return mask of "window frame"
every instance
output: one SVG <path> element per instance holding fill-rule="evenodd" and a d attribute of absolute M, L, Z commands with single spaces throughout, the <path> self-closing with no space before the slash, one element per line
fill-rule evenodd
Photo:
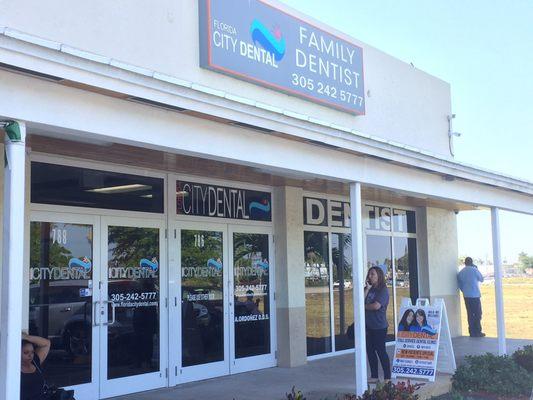
<path fill-rule="evenodd" d="M 420 294 L 420 267 L 419 263 L 420 241 L 418 236 L 419 228 L 419 220 L 420 216 L 419 209 L 415 207 L 404 206 L 393 204 L 362 200 L 363 207 L 369 205 L 389 208 L 391 212 L 391 216 L 390 231 L 378 230 L 367 228 L 367 223 L 368 217 L 364 212 L 362 217 L 363 225 L 363 252 L 365 269 L 368 262 L 367 253 L 367 235 L 387 237 L 391 237 L 391 261 L 393 272 L 393 281 L 392 285 L 393 289 L 394 325 L 394 339 L 387 342 L 393 344 L 397 334 L 398 316 L 396 310 L 397 301 L 396 284 L 396 265 L 395 242 L 395 238 L 411 238 L 416 240 L 416 255 L 417 284 L 416 291 Z M 398 232 L 394 230 L 394 219 L 392 216 L 392 209 L 400 209 L 415 212 L 415 221 L 416 233 Z"/>

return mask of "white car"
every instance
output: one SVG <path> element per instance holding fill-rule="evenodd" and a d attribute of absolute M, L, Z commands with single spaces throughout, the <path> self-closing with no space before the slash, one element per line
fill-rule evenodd
<path fill-rule="evenodd" d="M 352 287 L 352 282 L 347 280 L 345 280 L 344 283 L 344 288 L 347 289 Z M 333 285 L 334 289 L 339 289 L 340 285 L 340 282 L 336 281 L 338 282 L 334 282 Z"/>

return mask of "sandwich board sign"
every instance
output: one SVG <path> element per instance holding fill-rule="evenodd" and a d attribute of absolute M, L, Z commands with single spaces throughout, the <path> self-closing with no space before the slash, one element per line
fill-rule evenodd
<path fill-rule="evenodd" d="M 392 378 L 403 377 L 417 379 L 427 379 L 434 382 L 437 371 L 448 373 L 454 373 L 456 366 L 445 305 L 443 299 L 435 299 L 431 306 L 428 299 L 418 299 L 414 306 L 409 298 L 403 298 L 400 311 L 401 318 L 398 325 L 392 370 Z"/>

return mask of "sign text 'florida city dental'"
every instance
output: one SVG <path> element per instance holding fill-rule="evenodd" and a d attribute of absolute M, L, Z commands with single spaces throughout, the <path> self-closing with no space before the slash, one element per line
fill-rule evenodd
<path fill-rule="evenodd" d="M 362 48 L 286 13 L 260 0 L 200 0 L 200 66 L 311 100 L 338 109 L 355 114 L 364 114 L 365 109 Z"/>

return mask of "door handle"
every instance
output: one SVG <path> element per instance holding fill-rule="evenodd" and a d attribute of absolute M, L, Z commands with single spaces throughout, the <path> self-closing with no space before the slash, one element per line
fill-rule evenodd
<path fill-rule="evenodd" d="M 109 301 L 103 301 L 100 303 L 105 304 L 110 304 L 112 309 L 111 314 L 112 312 L 112 318 L 110 322 L 108 318 L 108 321 L 101 323 L 102 326 L 108 326 L 113 325 L 116 321 L 116 314 L 115 309 L 116 307 L 115 302 L 111 301 L 107 300 Z"/>
<path fill-rule="evenodd" d="M 66 307 L 61 310 L 60 311 L 60 312 L 65 313 L 65 312 L 69 312 L 71 311 L 71 307 Z"/>
<path fill-rule="evenodd" d="M 94 326 L 98 326 L 97 318 L 98 312 L 95 310 L 97 309 L 99 304 L 100 304 L 100 301 L 95 301 L 92 305 L 92 325 Z"/>
<path fill-rule="evenodd" d="M 115 323 L 116 319 L 116 304 L 113 302 L 111 302 L 112 310 L 112 320 L 110 324 L 108 325 L 113 325 Z"/>

